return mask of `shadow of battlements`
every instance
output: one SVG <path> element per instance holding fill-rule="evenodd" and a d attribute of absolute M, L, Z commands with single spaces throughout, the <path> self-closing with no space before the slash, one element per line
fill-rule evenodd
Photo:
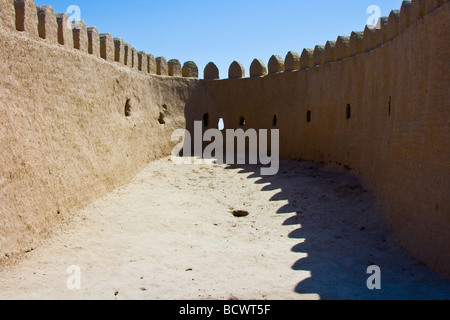
<path fill-rule="evenodd" d="M 261 184 L 261 192 L 270 191 L 278 191 L 269 201 L 281 201 L 285 204 L 281 206 L 273 214 L 286 215 L 283 225 L 287 227 L 298 226 L 294 231 L 287 231 L 289 238 L 298 239 L 298 243 L 291 248 L 285 248 L 306 257 L 292 262 L 292 270 L 310 272 L 310 278 L 293 285 L 298 294 L 318 294 L 322 300 L 397 300 L 450 299 L 450 282 L 442 278 L 414 259 L 402 248 L 391 240 L 389 230 L 383 222 L 383 214 L 373 194 L 363 188 L 361 182 L 349 172 L 338 171 L 318 164 L 306 162 L 282 159 L 278 174 L 270 176 L 261 176 L 260 165 L 227 165 L 226 169 L 237 170 L 238 174 L 244 174 L 250 179 L 257 179 L 255 183 Z M 367 286 L 368 279 L 372 274 L 367 273 L 368 267 L 373 265 L 380 267 L 381 273 L 381 290 L 369 290 Z"/>
<path fill-rule="evenodd" d="M 413 258 L 410 254 L 392 240 L 389 229 L 384 222 L 385 213 L 378 205 L 374 193 L 364 189 L 360 180 L 348 171 L 340 171 L 318 164 L 293 160 L 281 159 L 278 174 L 266 176 L 261 174 L 261 165 L 227 165 L 225 169 L 234 170 L 261 185 L 261 192 L 276 191 L 269 201 L 284 203 L 276 211 L 267 213 L 287 216 L 283 224 L 290 239 L 299 240 L 292 248 L 287 245 L 286 249 L 298 254 L 299 258 L 292 262 L 291 268 L 296 271 L 310 272 L 310 277 L 297 283 L 293 280 L 293 289 L 300 294 L 316 294 L 325 300 L 397 300 L 450 299 L 450 281 L 439 276 Z M 185 108 L 186 130 L 194 133 L 194 121 L 201 121 L 205 115 L 204 110 L 210 110 L 209 126 L 214 127 L 217 120 L 217 114 L 223 115 L 226 121 L 231 116 L 213 96 L 209 95 L 203 83 L 188 101 Z M 381 290 L 369 290 L 367 286 L 368 278 L 372 275 L 367 273 L 368 266 L 377 265 L 381 271 Z M 232 129 L 238 123 L 225 123 L 226 128 Z M 205 141 L 201 151 L 210 143 Z M 297 227 L 292 231 L 292 225 Z"/>

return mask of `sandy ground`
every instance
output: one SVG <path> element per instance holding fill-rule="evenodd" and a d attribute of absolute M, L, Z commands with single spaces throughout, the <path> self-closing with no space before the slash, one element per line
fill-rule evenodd
<path fill-rule="evenodd" d="M 66 225 L 13 266 L 9 266 L 0 272 L 0 299 L 258 299 L 450 299 L 450 283 L 430 271 L 391 241 L 389 234 L 377 218 L 379 213 L 372 194 L 362 188 L 358 180 L 346 173 L 338 172 L 312 163 L 282 160 L 279 175 L 267 177 L 260 176 L 258 166 L 196 165 L 175 165 L 167 158 L 150 164 L 131 183 L 96 201 L 80 212 Z M 369 290 L 366 285 L 369 265 L 378 265 L 381 269 L 381 290 Z M 230 213 L 234 210 L 248 210 L 250 216 L 237 218 Z M 80 289 L 69 289 L 68 284 L 77 284 L 71 280 L 79 274 Z M 80 272 L 70 273 L 70 266 L 77 266 Z"/>

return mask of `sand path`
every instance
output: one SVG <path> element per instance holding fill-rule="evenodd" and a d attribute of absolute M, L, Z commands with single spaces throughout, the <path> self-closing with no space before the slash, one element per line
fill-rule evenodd
<path fill-rule="evenodd" d="M 19 263 L 0 272 L 0 299 L 276 299 L 450 299 L 450 285 L 409 256 L 405 251 L 393 243 L 377 216 L 373 195 L 362 188 L 358 180 L 346 173 L 333 171 L 311 163 L 282 160 L 279 175 L 261 178 L 258 166 L 194 165 L 175 165 L 167 158 L 150 164 L 129 184 L 96 201 L 77 214 L 72 221 L 30 253 Z M 381 268 L 382 290 L 367 290 L 367 267 L 374 264 Z M 80 289 L 69 290 L 66 282 L 78 273 L 66 273 L 71 266 L 79 267 Z M 230 212 L 236 210 L 247 210 L 251 215 L 237 219 Z"/>

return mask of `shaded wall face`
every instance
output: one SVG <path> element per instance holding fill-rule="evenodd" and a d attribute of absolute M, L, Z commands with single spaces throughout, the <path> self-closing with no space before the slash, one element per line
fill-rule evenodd
<path fill-rule="evenodd" d="M 396 38 L 371 51 L 361 53 L 353 57 L 304 70 L 289 72 L 257 78 L 235 79 L 203 82 L 206 98 L 197 98 L 194 108 L 188 108 L 188 125 L 193 119 L 201 121 L 204 114 L 208 114 L 211 125 L 216 127 L 218 119 L 223 117 L 226 128 L 237 129 L 241 118 L 246 119 L 246 128 L 273 129 L 273 116 L 277 116 L 277 127 L 280 131 L 280 151 L 282 157 L 336 164 L 351 170 L 363 178 L 368 186 L 372 186 L 388 213 L 387 220 L 393 229 L 395 237 L 417 258 L 449 277 L 450 263 L 450 200 L 447 193 L 450 188 L 449 108 L 450 104 L 449 46 L 448 19 L 450 15 L 450 3 L 446 4 L 414 23 Z"/>
<path fill-rule="evenodd" d="M 0 142 L 2 147 L 0 155 L 0 260 L 34 247 L 40 236 L 45 235 L 57 221 L 65 220 L 77 209 L 128 181 L 149 162 L 170 154 L 173 144 L 170 140 L 172 131 L 185 127 L 184 107 L 190 93 L 198 80 L 150 76 L 114 62 L 108 62 L 77 50 L 39 40 L 32 40 L 23 33 L 0 29 L 1 48 L 0 56 Z"/>

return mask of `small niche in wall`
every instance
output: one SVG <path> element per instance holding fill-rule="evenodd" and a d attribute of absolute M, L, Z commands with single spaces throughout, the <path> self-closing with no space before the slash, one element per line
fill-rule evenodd
<path fill-rule="evenodd" d="M 162 125 L 163 125 L 167 122 L 165 122 L 165 117 L 164 113 L 161 112 L 159 116 L 158 122 Z"/>
<path fill-rule="evenodd" d="M 389 100 L 388 111 L 388 115 L 390 118 L 392 111 L 392 98 L 390 95 Z"/>
<path fill-rule="evenodd" d="M 222 119 L 221 117 L 218 122 L 218 128 L 220 131 L 224 130 L 225 126 L 223 117 Z"/>
<path fill-rule="evenodd" d="M 203 120 L 203 124 L 204 128 L 207 128 L 209 125 L 209 115 L 207 112 L 205 115 L 204 113 Z"/>
<path fill-rule="evenodd" d="M 127 99 L 126 102 L 125 106 L 124 111 L 126 117 L 130 117 L 132 113 L 131 110 L 131 108 L 130 99 Z"/>
<path fill-rule="evenodd" d="M 306 116 L 306 122 L 309 123 L 311 122 L 311 112 L 312 111 L 308 110 Z"/>
<path fill-rule="evenodd" d="M 277 117 L 275 114 L 273 118 L 272 125 L 273 127 L 277 127 L 278 119 L 277 121 Z"/>
<path fill-rule="evenodd" d="M 246 125 L 246 121 L 244 117 L 241 117 L 239 121 L 239 125 L 242 127 Z"/>
<path fill-rule="evenodd" d="M 347 121 L 349 119 L 351 119 L 351 105 L 349 104 L 347 104 L 346 111 L 346 117 Z"/>

